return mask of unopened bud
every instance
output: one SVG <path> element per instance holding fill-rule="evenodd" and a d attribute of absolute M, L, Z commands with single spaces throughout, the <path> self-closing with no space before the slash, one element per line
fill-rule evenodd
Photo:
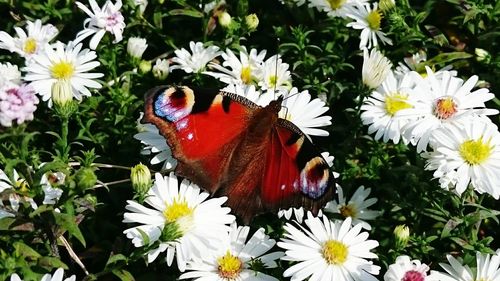
<path fill-rule="evenodd" d="M 160 80 L 162 80 L 166 79 L 169 73 L 169 64 L 168 60 L 164 59 L 157 59 L 155 64 L 152 69 L 152 70 L 154 77 Z"/>
<path fill-rule="evenodd" d="M 76 176 L 76 183 L 78 187 L 82 190 L 85 190 L 91 188 L 95 185 L 97 181 L 97 177 L 95 174 L 93 169 L 88 167 L 82 167 L 77 171 Z"/>
<path fill-rule="evenodd" d="M 146 166 L 141 163 L 137 165 L 133 167 L 132 167 L 130 175 L 132 185 L 136 193 L 140 196 L 146 194 L 149 190 L 151 186 L 151 174 L 147 166 Z"/>
<path fill-rule="evenodd" d="M 393 232 L 395 237 L 396 242 L 396 246 L 399 248 L 403 248 L 406 247 L 410 237 L 410 232 L 409 228 L 405 225 L 399 225 L 397 226 L 396 226 Z"/>
<path fill-rule="evenodd" d="M 380 0 L 378 5 L 381 11 L 385 13 L 386 12 L 390 10 L 395 7 L 395 0 Z"/>
<path fill-rule="evenodd" d="M 232 21 L 231 15 L 229 13 L 225 12 L 221 12 L 218 16 L 218 18 L 219 24 L 223 27 L 229 27 Z"/>
<path fill-rule="evenodd" d="M 73 95 L 72 91 L 71 84 L 69 80 L 63 79 L 58 79 L 52 86 L 51 92 L 52 98 L 52 100 L 55 105 L 61 107 L 65 106 L 73 100 Z"/>
<path fill-rule="evenodd" d="M 485 50 L 480 48 L 476 48 L 475 50 L 476 58 L 477 61 L 482 62 L 489 63 L 491 59 L 491 56 L 488 51 Z"/>
<path fill-rule="evenodd" d="M 148 45 L 146 39 L 141 38 L 137 37 L 130 37 L 127 43 L 127 53 L 134 58 L 139 59 L 141 59 L 143 54 L 146 49 Z"/>
<path fill-rule="evenodd" d="M 256 14 L 250 14 L 246 16 L 245 19 L 246 26 L 247 26 L 249 31 L 253 31 L 257 28 L 259 24 L 259 20 Z"/>
<path fill-rule="evenodd" d="M 140 73 L 144 74 L 150 72 L 152 68 L 152 65 L 150 61 L 142 60 L 139 65 L 139 69 Z"/>

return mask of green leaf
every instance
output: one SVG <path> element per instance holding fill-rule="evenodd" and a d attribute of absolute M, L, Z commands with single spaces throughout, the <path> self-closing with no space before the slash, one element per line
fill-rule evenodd
<path fill-rule="evenodd" d="M 124 261 L 126 262 L 128 260 L 127 257 L 122 254 L 116 254 L 118 255 L 114 255 L 110 256 L 107 262 L 105 267 L 109 267 L 108 266 L 118 262 L 120 261 Z"/>
<path fill-rule="evenodd" d="M 456 218 L 455 218 L 448 220 L 448 221 L 443 228 L 441 235 L 441 238 L 449 237 L 452 230 L 454 229 L 463 222 L 463 220 Z"/>
<path fill-rule="evenodd" d="M 62 268 L 66 270 L 68 269 L 68 266 L 63 262 L 59 259 L 55 257 L 42 257 L 38 259 L 38 265 L 45 268 L 49 270 L 51 270 L 54 268 Z"/>
<path fill-rule="evenodd" d="M 58 213 L 54 212 L 53 214 L 57 224 L 62 228 L 68 231 L 71 235 L 75 236 L 84 247 L 86 246 L 86 243 L 84 238 L 81 232 L 76 223 L 76 219 L 75 216 L 70 215 L 62 213 Z"/>
<path fill-rule="evenodd" d="M 448 53 L 442 53 L 434 57 L 426 62 L 426 64 L 431 65 L 443 65 L 451 62 L 455 60 L 466 59 L 473 57 L 473 55 L 465 52 L 450 52 Z"/>
<path fill-rule="evenodd" d="M 116 269 L 112 271 L 112 273 L 123 281 L 135 281 L 135 279 L 130 272 L 127 271 L 123 269 Z"/>
<path fill-rule="evenodd" d="M 169 15 L 174 16 L 181 15 L 193 17 L 197 18 L 201 18 L 203 17 L 203 13 L 199 11 L 192 9 L 173 9 L 168 12 Z"/>
<path fill-rule="evenodd" d="M 20 242 L 18 241 L 13 244 L 15 250 L 17 254 L 18 254 L 21 256 L 30 258 L 35 259 L 40 257 L 41 255 L 32 248 L 22 242 Z"/>

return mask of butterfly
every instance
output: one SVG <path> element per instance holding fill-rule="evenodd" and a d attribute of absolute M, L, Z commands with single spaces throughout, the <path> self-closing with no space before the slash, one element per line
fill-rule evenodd
<path fill-rule="evenodd" d="M 224 195 L 228 197 L 227 203 L 235 213 L 241 216 L 246 224 L 256 215 L 268 211 L 276 212 L 280 209 L 302 206 L 316 213 L 333 195 L 334 178 L 326 161 L 304 133 L 291 122 L 278 117 L 283 97 L 282 95 L 263 108 L 242 96 L 224 91 L 205 89 L 194 89 L 184 86 L 159 86 L 148 91 L 145 97 L 145 112 L 142 122 L 154 124 L 165 138 L 178 162 L 174 173 L 190 180 L 214 195 Z"/>

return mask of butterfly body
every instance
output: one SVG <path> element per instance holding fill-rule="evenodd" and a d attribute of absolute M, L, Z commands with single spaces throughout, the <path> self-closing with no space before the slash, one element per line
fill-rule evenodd
<path fill-rule="evenodd" d="M 146 96 L 145 114 L 143 122 L 154 123 L 170 145 L 174 157 L 178 160 L 176 173 L 189 179 L 214 194 L 227 196 L 229 206 L 247 222 L 256 214 L 269 210 L 276 211 L 280 208 L 303 206 L 316 212 L 333 194 L 332 184 L 333 178 L 326 162 L 302 132 L 292 123 L 278 117 L 281 108 L 282 96 L 265 107 L 261 107 L 242 97 L 234 94 L 216 91 L 192 90 L 186 87 L 165 87 L 153 88 Z"/>

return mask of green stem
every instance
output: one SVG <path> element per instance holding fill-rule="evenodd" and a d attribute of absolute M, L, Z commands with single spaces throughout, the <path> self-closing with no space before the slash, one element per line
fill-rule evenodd
<path fill-rule="evenodd" d="M 68 138 L 69 118 L 68 116 L 63 116 L 62 119 L 61 138 L 60 143 L 60 147 L 61 157 L 64 162 L 67 163 L 69 159 L 69 151 Z"/>

